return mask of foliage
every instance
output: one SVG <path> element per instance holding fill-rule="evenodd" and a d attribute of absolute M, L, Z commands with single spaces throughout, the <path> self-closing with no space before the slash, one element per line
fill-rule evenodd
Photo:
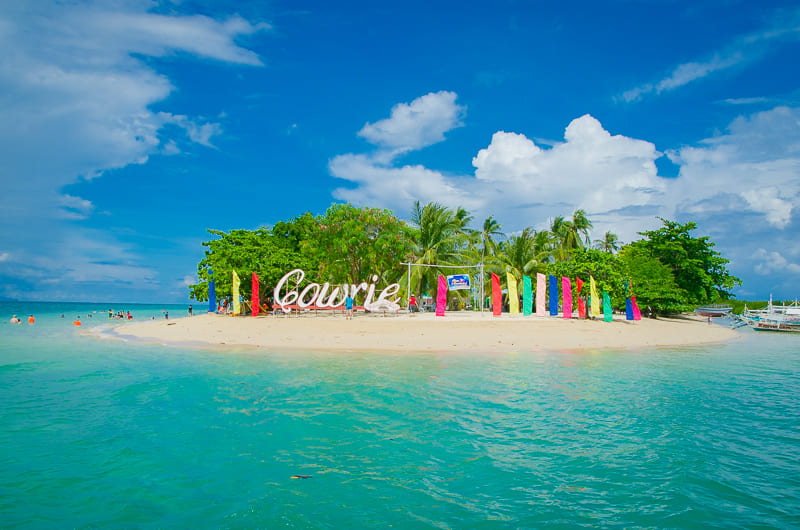
<path fill-rule="evenodd" d="M 613 253 L 619 250 L 620 246 L 620 242 L 617 235 L 609 231 L 607 231 L 604 235 L 603 239 L 595 240 L 594 244 L 594 248 L 604 251 L 604 252 Z"/>
<path fill-rule="evenodd" d="M 671 269 L 662 263 L 649 252 L 640 245 L 628 245 L 621 250 L 617 256 L 624 276 L 630 280 L 629 288 L 631 293 L 636 296 L 638 305 L 643 308 L 649 307 L 655 314 L 666 313 L 673 313 L 691 309 L 687 304 L 684 293 L 676 283 Z"/>
<path fill-rule="evenodd" d="M 588 288 L 589 276 L 594 277 L 597 284 L 598 293 L 602 294 L 603 289 L 609 292 L 614 308 L 624 307 L 624 279 L 623 272 L 617 259 L 611 254 L 594 249 L 582 249 L 574 250 L 569 261 L 559 261 L 549 265 L 546 273 L 559 277 L 568 277 L 572 279 L 574 293 L 576 289 L 574 283 L 575 278 L 579 277 L 587 284 L 582 291 L 582 295 L 588 295 Z"/>
<path fill-rule="evenodd" d="M 694 238 L 688 233 L 696 228 L 696 224 L 692 222 L 681 224 L 661 218 L 664 226 L 656 230 L 639 233 L 646 238 L 631 244 L 659 261 L 671 270 L 676 284 L 683 291 L 685 303 L 689 305 L 705 304 L 721 299 L 731 298 L 730 289 L 741 284 L 741 280 L 729 273 L 725 266 L 730 261 L 721 257 L 719 253 L 713 250 L 714 244 L 706 237 Z"/>
<path fill-rule="evenodd" d="M 379 281 L 390 283 L 396 280 L 402 273 L 402 268 L 399 264 L 408 258 L 412 249 L 411 231 L 404 222 L 397 219 L 390 211 L 371 208 L 357 208 L 349 204 L 333 204 L 324 215 L 316 218 L 309 237 L 302 242 L 302 247 L 307 254 L 315 256 L 320 264 L 320 281 L 329 281 L 333 283 L 359 283 L 363 281 L 369 282 L 373 274 L 379 275 Z"/>
<path fill-rule="evenodd" d="M 558 260 L 569 260 L 574 251 L 584 248 L 589 242 L 589 231 L 593 226 L 587 217 L 585 210 L 579 209 L 574 212 L 571 220 L 566 220 L 563 216 L 559 216 L 553 219 L 550 231 L 553 243 L 554 257 Z"/>

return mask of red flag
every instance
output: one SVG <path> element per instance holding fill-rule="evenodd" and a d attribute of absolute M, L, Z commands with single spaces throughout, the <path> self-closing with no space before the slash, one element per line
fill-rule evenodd
<path fill-rule="evenodd" d="M 252 274 L 252 297 L 251 301 L 252 311 L 252 316 L 256 317 L 259 313 L 260 306 L 259 308 L 259 278 L 254 271 Z"/>
<path fill-rule="evenodd" d="M 444 276 L 439 275 L 438 280 L 438 285 L 436 307 L 436 316 L 444 316 L 447 300 L 447 282 Z"/>
<path fill-rule="evenodd" d="M 578 315 L 580 319 L 586 319 L 586 306 L 584 300 L 581 298 L 580 293 L 584 282 L 580 278 L 576 278 L 577 294 L 578 311 Z"/>
<path fill-rule="evenodd" d="M 501 290 L 499 277 L 493 272 L 491 275 L 492 299 L 493 315 L 498 317 L 501 313 L 502 305 L 502 294 Z"/>

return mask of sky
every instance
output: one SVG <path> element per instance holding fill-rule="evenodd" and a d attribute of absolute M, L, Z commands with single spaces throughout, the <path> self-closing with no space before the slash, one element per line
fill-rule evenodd
<path fill-rule="evenodd" d="M 658 217 L 697 224 L 694 236 L 709 236 L 743 285 L 734 291 L 739 299 L 795 299 L 800 293 L 800 6 L 795 2 L 717 0 L 573 2 L 496 1 L 378 2 L 155 0 L 30 0 L 0 4 L 0 299 L 186 303 L 211 230 L 254 229 L 309 212 L 321 215 L 334 201 L 390 209 L 407 220 L 415 200 L 465 207 L 473 214 L 475 228 L 492 215 L 509 235 L 529 226 L 546 230 L 553 217 L 584 209 L 594 225 L 592 240 L 611 230 L 627 243 L 662 225 Z"/>

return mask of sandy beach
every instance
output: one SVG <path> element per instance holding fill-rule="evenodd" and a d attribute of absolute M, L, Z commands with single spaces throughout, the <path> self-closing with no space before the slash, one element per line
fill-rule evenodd
<path fill-rule="evenodd" d="M 443 317 L 428 313 L 410 315 L 403 313 L 393 316 L 358 314 L 352 321 L 329 313 L 314 315 L 241 317 L 207 314 L 170 320 L 127 322 L 115 326 L 114 333 L 121 338 L 172 344 L 193 344 L 215 346 L 248 346 L 272 350 L 402 352 L 498 352 L 543 350 L 632 349 L 665 346 L 677 346 L 719 342 L 734 339 L 736 332 L 724 326 L 709 325 L 705 319 L 692 315 L 627 322 L 622 315 L 616 315 L 613 322 L 514 315 L 493 316 L 489 313 L 465 312 L 452 312 Z"/>

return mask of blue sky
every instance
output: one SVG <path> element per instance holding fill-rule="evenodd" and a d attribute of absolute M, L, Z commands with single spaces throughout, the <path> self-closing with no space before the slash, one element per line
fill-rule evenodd
<path fill-rule="evenodd" d="M 479 222 L 493 214 L 509 234 L 528 226 L 544 230 L 552 217 L 584 208 L 595 225 L 594 239 L 610 229 L 627 242 L 637 238 L 636 232 L 660 226 L 657 216 L 700 224 L 696 235 L 709 235 L 745 284 L 736 291 L 739 298 L 795 298 L 800 286 L 800 10 L 795 2 L 657 1 L 537 3 L 533 2 L 377 2 L 153 1 L 137 0 L 77 1 L 35 0 L 0 3 L 0 176 L 1 182 L 0 297 L 30 300 L 185 302 L 208 236 L 206 229 L 252 229 L 307 212 L 321 213 L 334 201 L 389 208 L 407 219 L 414 199 L 467 207 Z"/>

